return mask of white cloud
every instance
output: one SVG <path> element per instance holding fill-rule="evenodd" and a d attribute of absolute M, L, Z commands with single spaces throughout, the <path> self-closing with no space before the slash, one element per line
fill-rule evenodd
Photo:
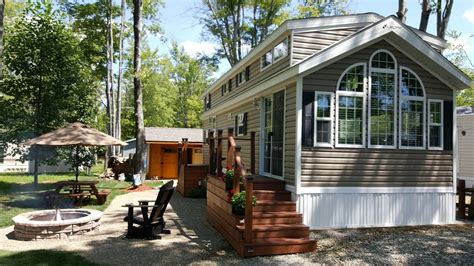
<path fill-rule="evenodd" d="M 189 41 L 185 41 L 179 44 L 182 46 L 185 52 L 190 55 L 190 56 L 195 57 L 200 54 L 205 55 L 211 55 L 215 53 L 217 49 L 217 45 L 213 43 L 209 42 L 201 42 Z"/>
<path fill-rule="evenodd" d="M 474 24 L 474 6 L 473 8 L 466 10 L 463 15 L 470 23 Z"/>

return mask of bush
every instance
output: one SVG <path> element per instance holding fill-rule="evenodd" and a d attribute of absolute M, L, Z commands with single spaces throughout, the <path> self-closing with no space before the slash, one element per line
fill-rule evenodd
<path fill-rule="evenodd" d="M 242 215 L 245 213 L 246 201 L 246 193 L 247 192 L 243 191 L 233 195 L 232 198 L 231 202 L 234 213 L 238 215 Z M 253 196 L 252 201 L 252 205 L 255 206 L 256 206 L 257 200 L 255 196 Z"/>
<path fill-rule="evenodd" d="M 206 188 L 195 188 L 191 190 L 188 196 L 188 197 L 193 198 L 206 198 Z"/>

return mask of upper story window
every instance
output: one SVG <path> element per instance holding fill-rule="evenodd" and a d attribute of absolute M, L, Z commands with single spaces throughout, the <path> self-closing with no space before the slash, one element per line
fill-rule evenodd
<path fill-rule="evenodd" d="M 288 38 L 285 38 L 284 40 L 279 43 L 274 47 L 263 55 L 262 56 L 260 60 L 261 71 L 280 60 L 288 55 Z"/>
<path fill-rule="evenodd" d="M 228 92 L 231 92 L 232 90 L 232 79 L 229 79 L 228 83 L 227 87 L 228 85 Z"/>
<path fill-rule="evenodd" d="M 227 94 L 227 83 L 224 83 L 221 87 L 221 96 L 223 96 L 226 92 Z"/>
<path fill-rule="evenodd" d="M 423 84 L 417 75 L 411 70 L 405 67 L 400 67 L 400 108 L 399 112 L 400 118 L 400 148 L 423 149 L 425 146 L 425 112 L 424 114 L 425 106 L 425 92 Z"/>
<path fill-rule="evenodd" d="M 205 97 L 204 102 L 204 108 L 206 111 L 211 109 L 211 95 L 210 93 Z"/>
<path fill-rule="evenodd" d="M 380 148 L 395 147 L 396 139 L 396 128 L 395 124 L 396 104 L 396 62 L 392 54 L 385 50 L 378 50 L 371 56 L 370 63 L 369 90 L 369 139 L 369 147 Z"/>

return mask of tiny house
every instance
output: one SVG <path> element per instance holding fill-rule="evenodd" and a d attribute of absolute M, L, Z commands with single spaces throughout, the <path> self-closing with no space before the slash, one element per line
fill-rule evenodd
<path fill-rule="evenodd" d="M 202 97 L 205 109 L 202 119 L 205 137 L 213 136 L 220 129 L 232 128 L 235 136 L 244 138 L 256 131 L 255 152 L 256 175 L 283 182 L 285 190 L 290 192 L 299 212 L 303 215 L 303 223 L 312 229 L 446 224 L 455 222 L 455 215 L 458 135 L 456 131 L 455 93 L 471 85 L 471 79 L 446 59 L 440 52 L 447 46 L 446 41 L 403 24 L 394 16 L 385 17 L 372 13 L 303 19 L 286 21 L 206 90 Z M 241 149 L 242 159 L 246 166 L 251 165 L 251 148 L 248 143 L 243 143 Z M 205 143 L 203 150 L 205 163 L 211 163 L 213 150 Z"/>
<path fill-rule="evenodd" d="M 184 139 L 188 139 L 188 147 L 187 152 L 188 164 L 202 164 L 203 162 L 202 144 L 203 136 L 202 129 L 190 128 L 168 128 L 146 127 L 145 130 L 145 142 L 147 146 L 147 159 L 146 166 L 148 178 L 173 179 L 177 179 L 178 177 L 179 162 L 182 140 Z"/>

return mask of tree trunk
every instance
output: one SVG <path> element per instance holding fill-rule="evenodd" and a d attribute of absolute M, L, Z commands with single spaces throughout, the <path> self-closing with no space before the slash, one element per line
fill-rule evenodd
<path fill-rule="evenodd" d="M 437 9 L 436 7 L 437 13 L 437 36 L 443 39 L 445 39 L 445 37 L 450 17 L 454 0 L 446 0 L 446 3 L 444 9 L 442 7 L 442 0 L 438 0 L 437 3 Z"/>
<path fill-rule="evenodd" d="M 399 0 L 399 6 L 397 14 L 398 17 L 402 23 L 405 23 L 406 19 L 406 14 L 408 10 L 406 7 L 406 0 Z"/>
<path fill-rule="evenodd" d="M 107 61 L 107 71 L 108 89 L 110 100 L 109 105 L 108 103 L 108 108 L 110 108 L 109 115 L 110 113 L 109 120 L 110 118 L 109 125 L 110 128 L 109 135 L 115 137 L 115 105 L 113 85 L 114 81 L 113 72 L 113 0 L 109 0 L 108 7 L 108 39 L 107 46 L 108 44 L 107 50 L 108 54 Z M 111 146 L 110 148 L 112 156 L 115 156 L 115 147 Z"/>
<path fill-rule="evenodd" d="M 141 9 L 143 4 L 142 0 L 133 0 L 134 12 L 133 10 L 134 42 L 134 85 L 135 107 L 135 112 L 136 140 L 136 153 L 134 163 L 134 169 L 136 174 L 140 173 L 143 182 L 145 177 L 144 168 L 144 151 L 145 147 L 144 136 L 144 128 L 143 105 L 143 94 L 140 75 L 141 69 L 141 54 L 140 50 L 141 46 L 141 42 L 142 14 Z"/>
<path fill-rule="evenodd" d="M 123 52 L 124 46 L 123 37 L 125 18 L 125 0 L 121 0 L 121 22 L 119 40 L 120 44 L 119 51 L 119 69 L 117 87 L 117 98 L 116 111 L 117 109 L 116 118 L 116 133 L 115 137 L 121 140 L 121 118 L 122 96 L 121 94 L 123 78 Z M 120 148 L 118 148 L 116 153 L 121 153 Z"/>
<path fill-rule="evenodd" d="M 421 13 L 419 30 L 426 32 L 431 12 L 431 1 L 429 0 L 423 0 L 422 5 L 422 9 Z"/>
<path fill-rule="evenodd" d="M 3 75 L 3 44 L 4 26 L 4 14 L 5 4 L 5 0 L 0 0 L 0 79 L 2 79 Z"/>
<path fill-rule="evenodd" d="M 39 181 L 39 166 L 38 153 L 38 149 L 37 145 L 33 145 L 33 149 L 34 163 L 34 187 L 35 189 L 38 187 Z"/>

